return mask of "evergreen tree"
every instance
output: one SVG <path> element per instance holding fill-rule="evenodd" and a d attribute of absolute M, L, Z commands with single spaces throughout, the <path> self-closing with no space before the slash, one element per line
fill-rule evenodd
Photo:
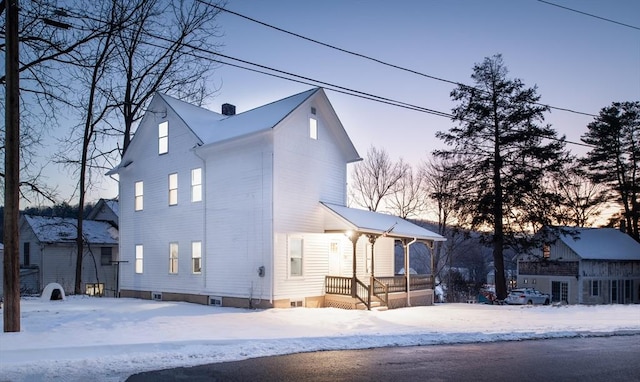
<path fill-rule="evenodd" d="M 633 102 L 615 102 L 610 106 L 602 109 L 598 117 L 587 126 L 588 132 L 580 139 L 585 143 L 595 146 L 587 154 L 583 162 L 588 168 L 588 176 L 594 184 L 605 184 L 610 191 L 610 195 L 615 195 L 617 201 L 622 207 L 622 216 L 627 231 L 636 241 L 640 241 L 639 221 L 640 217 L 640 206 L 638 198 L 640 187 L 640 101 Z"/>
<path fill-rule="evenodd" d="M 523 244 L 524 233 L 533 231 L 550 222 L 543 207 L 555 202 L 552 194 L 544 187 L 543 180 L 547 173 L 561 170 L 565 137 L 558 138 L 556 131 L 544 123 L 544 114 L 550 108 L 540 104 L 536 87 L 526 88 L 521 80 L 507 78 L 508 71 L 500 55 L 495 55 L 474 66 L 472 77 L 476 87 L 460 85 L 451 92 L 451 98 L 459 104 L 451 111 L 456 125 L 447 132 L 438 132 L 437 136 L 452 148 L 433 153 L 445 159 L 455 160 L 462 165 L 456 168 L 465 180 L 456 192 L 458 209 L 470 214 L 471 229 L 492 230 L 484 238 L 492 245 L 495 270 L 496 295 L 501 300 L 507 295 L 503 250 L 508 247 L 516 248 Z"/>

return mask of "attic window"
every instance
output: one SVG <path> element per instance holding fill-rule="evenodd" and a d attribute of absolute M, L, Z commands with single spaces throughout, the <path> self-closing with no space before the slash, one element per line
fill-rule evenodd
<path fill-rule="evenodd" d="M 159 146 L 158 145 L 159 150 L 159 154 L 164 154 L 168 152 L 168 122 L 166 121 L 159 124 L 158 128 Z"/>
<path fill-rule="evenodd" d="M 310 117 L 309 120 L 309 130 L 310 138 L 316 140 L 318 139 L 318 134 L 317 121 L 314 117 Z"/>
<path fill-rule="evenodd" d="M 311 113 L 312 115 L 316 115 L 316 109 L 315 107 L 311 107 Z"/>
<path fill-rule="evenodd" d="M 548 259 L 550 258 L 550 246 L 548 244 L 544 244 L 543 247 L 543 258 Z"/>

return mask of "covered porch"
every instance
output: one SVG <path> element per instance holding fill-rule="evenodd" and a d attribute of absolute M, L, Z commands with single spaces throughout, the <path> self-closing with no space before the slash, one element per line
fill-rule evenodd
<path fill-rule="evenodd" d="M 404 252 L 404 270 L 410 270 L 410 246 L 418 242 L 423 242 L 432 252 L 435 241 L 446 241 L 444 237 L 396 216 L 327 203 L 321 203 L 325 211 L 325 233 L 341 233 L 348 237 L 352 244 L 352 276 L 326 275 L 325 280 L 325 307 L 334 307 L 348 309 L 370 309 L 378 307 L 393 308 L 433 304 L 434 275 L 412 275 L 406 271 L 404 275 L 388 276 L 376 276 L 375 265 L 375 256 L 371 256 L 370 271 L 366 277 L 358 277 L 356 248 L 359 240 L 367 240 L 371 247 L 372 254 L 376 241 L 380 238 L 391 238 L 402 245 Z M 430 269 L 434 269 L 432 263 Z M 432 262 L 434 257 L 430 256 Z"/>

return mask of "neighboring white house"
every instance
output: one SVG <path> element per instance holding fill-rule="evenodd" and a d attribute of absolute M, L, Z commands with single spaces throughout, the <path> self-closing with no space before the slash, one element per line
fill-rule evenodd
<path fill-rule="evenodd" d="M 393 216 L 347 208 L 347 164 L 361 160 L 323 90 L 316 88 L 236 115 L 234 105 L 224 104 L 222 115 L 159 93 L 153 98 L 120 164 L 109 173 L 119 175 L 120 249 L 120 296 L 187 301 L 228 306 L 276 307 L 331 305 L 326 297 L 329 289 L 335 294 L 348 294 L 369 306 L 374 297 L 394 290 L 375 283 L 370 276 L 394 278 L 394 240 L 402 240 L 407 247 L 417 240 L 429 242 L 445 240 L 441 236 Z M 411 285 L 424 295 L 429 280 L 417 278 Z M 416 303 L 433 301 L 424 296 Z M 385 295 L 384 304 L 391 305 Z M 379 287 L 368 288 L 372 282 Z M 342 301 L 332 303 L 343 307 Z"/>
<path fill-rule="evenodd" d="M 556 239 L 529 255 L 519 255 L 517 283 L 517 287 L 532 287 L 551 295 L 552 301 L 573 304 L 640 303 L 640 244 L 628 235 L 615 228 L 565 228 L 566 232 L 555 235 Z"/>
<path fill-rule="evenodd" d="M 60 284 L 66 293 L 74 293 L 76 262 L 76 234 L 77 220 L 69 218 L 48 217 L 23 215 L 20 220 L 20 277 L 21 293 L 39 294 L 46 285 L 54 282 Z M 118 238 L 118 229 L 112 224 L 105 221 L 83 220 L 83 232 L 85 244 L 82 267 L 82 290 L 85 294 L 115 296 L 117 281 Z"/>

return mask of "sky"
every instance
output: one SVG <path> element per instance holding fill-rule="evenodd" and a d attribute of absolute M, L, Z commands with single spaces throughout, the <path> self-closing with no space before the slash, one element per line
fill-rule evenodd
<path fill-rule="evenodd" d="M 346 310 L 331 308 L 305 308 L 254 310 L 207 306 L 182 302 L 175 302 L 71 296 L 61 302 L 37 298 L 23 298 L 21 304 L 21 333 L 0 333 L 0 379 L 14 382 L 61 381 L 123 381 L 129 376 L 139 372 L 310 351 L 372 348 L 377 347 L 449 344 L 618 335 L 634 335 L 640 338 L 640 305 L 558 306 L 507 306 L 476 304 L 445 304 L 380 311 Z"/>
<path fill-rule="evenodd" d="M 521 79 L 527 87 L 537 86 L 542 103 L 595 115 L 614 101 L 640 100 L 640 30 L 570 11 L 535 0 L 448 0 L 400 1 L 328 0 L 317 2 L 290 0 L 263 1 L 255 0 L 229 0 L 226 7 L 230 10 L 289 31 L 386 62 L 450 81 L 470 84 L 473 65 L 494 54 L 502 54 L 510 77 Z M 448 113 L 455 106 L 449 95 L 454 85 L 395 69 L 309 42 L 223 11 L 218 19 L 223 36 L 214 42 L 223 44 L 221 53 L 229 56 L 344 87 Z M 402 158 L 414 166 L 429 158 L 433 150 L 446 147 L 434 134 L 454 126 L 449 119 L 358 98 L 328 90 L 327 94 L 352 141 L 363 158 L 371 146 L 387 151 L 393 160 Z M 219 89 L 206 106 L 219 113 L 222 103 L 232 103 L 241 112 L 321 85 L 302 84 L 222 65 L 209 80 L 211 89 Z M 557 4 L 640 28 L 640 2 L 633 0 L 552 0 Z M 545 119 L 569 140 L 579 142 L 593 116 L 553 110 Z M 50 183 L 59 183 L 63 195 L 70 194 L 68 174 L 51 164 L 46 168 Z M 117 196 L 117 184 L 109 179 L 91 195 L 93 199 Z M 584 147 L 567 145 L 575 154 L 584 155 Z"/>

